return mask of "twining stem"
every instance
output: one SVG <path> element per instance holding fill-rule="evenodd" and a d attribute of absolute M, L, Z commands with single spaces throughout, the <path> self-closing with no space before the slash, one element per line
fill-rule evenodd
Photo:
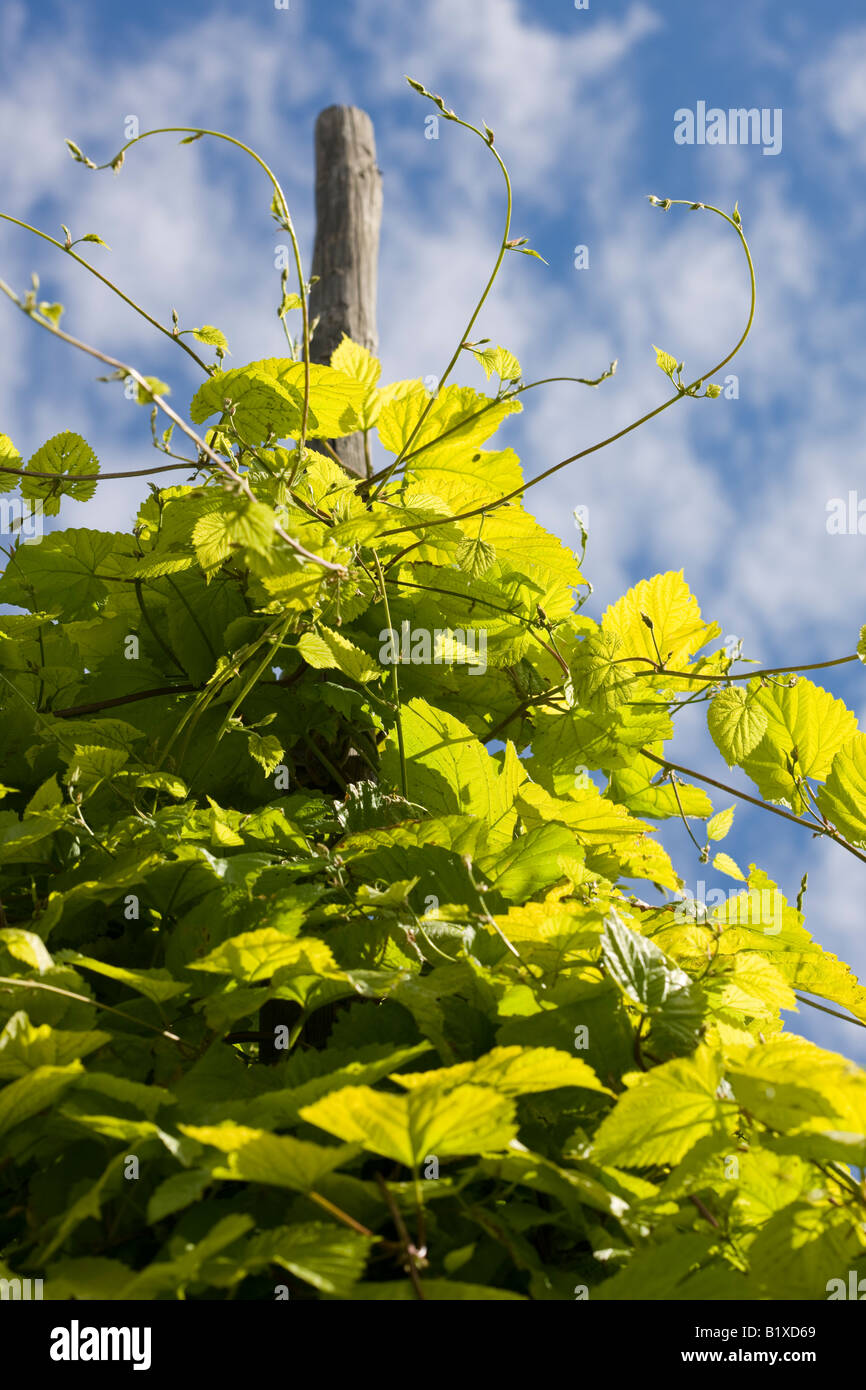
<path fill-rule="evenodd" d="M 678 790 L 676 775 L 671 773 L 669 779 L 677 805 L 680 817 L 685 828 L 689 836 L 699 853 L 703 855 L 703 849 L 695 837 L 688 822 Z"/>
<path fill-rule="evenodd" d="M 96 701 L 65 708 L 46 711 L 56 718 L 72 718 L 98 712 L 104 709 L 111 708 L 138 701 L 167 695 L 193 692 L 202 688 L 191 683 L 184 683 L 171 686 L 165 686 L 136 692 L 103 700 Z"/>
<path fill-rule="evenodd" d="M 168 464 L 137 470 L 66 475 L 55 473 L 39 472 L 26 467 L 22 469 L 1 465 L 0 473 L 29 478 L 43 479 L 56 483 L 66 481 L 72 482 L 99 481 L 156 475 L 168 471 L 195 471 L 199 466 L 192 459 L 182 463 Z"/>
<path fill-rule="evenodd" d="M 573 383 L 596 387 L 614 374 L 617 362 L 613 361 L 607 370 L 595 379 L 565 376 L 550 377 L 519 385 L 492 398 L 476 411 L 462 418 L 439 434 L 402 455 L 402 464 L 406 465 L 420 454 L 439 445 L 444 440 L 458 431 L 465 430 L 467 426 L 491 410 L 502 404 L 539 386 L 555 383 Z M 383 478 L 385 474 L 391 470 L 391 464 L 364 480 L 365 488 Z"/>
<path fill-rule="evenodd" d="M 376 1241 L 381 1240 L 375 1233 L 320 1194 L 314 1191 L 306 1193 L 310 1199 L 338 1220 L 359 1234 Z"/>
<path fill-rule="evenodd" d="M 745 327 L 737 343 L 720 362 L 667 400 L 617 432 L 553 465 L 532 479 L 492 502 L 482 504 L 466 512 L 421 523 L 398 527 L 382 534 L 386 536 L 413 530 L 422 530 L 445 524 L 451 524 L 493 511 L 515 499 L 567 466 L 616 442 L 663 412 L 698 388 L 706 379 L 717 374 L 735 356 L 747 339 L 754 320 L 756 304 L 756 283 L 753 261 L 741 225 L 720 209 L 703 203 L 702 208 L 719 216 L 737 231 L 747 260 L 751 290 L 750 309 Z M 686 200 L 671 200 L 671 204 L 693 206 Z"/>
<path fill-rule="evenodd" d="M 131 377 L 148 395 L 155 405 L 165 413 L 212 463 L 252 502 L 257 501 L 246 478 L 237 472 L 233 466 L 214 452 L 210 447 L 168 404 L 162 396 L 153 391 L 146 379 L 137 370 L 70 335 L 34 310 L 26 308 L 17 295 L 4 281 L 0 280 L 0 289 L 32 320 L 65 342 L 113 368 L 124 376 Z M 275 519 L 274 531 L 298 555 L 341 577 L 346 575 L 345 568 L 312 553 L 287 533 Z M 57 475 L 62 482 L 64 475 Z"/>
<path fill-rule="evenodd" d="M 178 1045 L 182 1049 L 194 1054 L 194 1049 L 176 1034 L 158 1027 L 113 1006 L 110 1006 L 88 996 L 40 981 L 0 976 L 0 986 L 10 986 L 29 989 L 41 989 L 79 1001 L 91 1006 L 100 1011 L 109 1012 L 159 1035 Z"/>
<path fill-rule="evenodd" d="M 570 673 L 560 654 L 536 632 L 533 620 L 506 607 L 476 596 L 470 592 L 465 594 L 433 586 L 388 577 L 387 582 L 402 587 L 418 589 L 423 591 L 464 600 L 471 606 L 479 604 L 492 610 L 500 612 L 525 625 L 530 634 L 557 662 L 568 677 Z M 385 566 L 386 571 L 394 562 L 393 560 Z"/>
<path fill-rule="evenodd" d="M 808 1006 L 826 1013 L 847 1022 L 852 1023 L 866 1029 L 866 1023 L 850 1014 L 844 1014 L 812 1000 L 799 993 L 795 992 L 795 996 L 798 1001 Z"/>
<path fill-rule="evenodd" d="M 831 827 L 821 827 L 814 822 L 797 816 L 781 808 L 721 782 L 695 770 L 686 768 L 654 754 L 645 747 L 641 747 L 640 753 L 669 772 L 673 771 L 705 783 L 778 816 L 806 828 L 814 835 L 825 835 L 837 843 L 860 861 L 866 863 L 866 856 L 860 852 Z"/>
<path fill-rule="evenodd" d="M 404 1267 L 412 1284 L 416 1299 L 423 1301 L 425 1297 L 418 1272 L 418 1260 L 423 1257 L 412 1242 L 401 1213 L 381 1174 L 377 1172 L 375 1176 L 399 1236 L 405 1259 Z"/>
<path fill-rule="evenodd" d="M 506 211 L 504 231 L 500 248 L 492 271 L 454 352 L 438 382 L 438 391 L 445 384 L 455 365 L 497 277 L 508 247 L 513 203 L 511 180 L 506 166 L 492 142 L 475 126 L 450 113 L 448 118 L 478 136 L 491 151 L 502 172 L 506 188 Z M 377 496 L 405 458 L 434 404 L 435 397 L 431 396 L 395 460 L 385 471 L 378 486 Z"/>
<path fill-rule="evenodd" d="M 275 655 L 286 635 L 291 624 L 293 615 L 289 614 L 284 620 L 278 631 L 270 639 L 270 646 L 264 653 L 261 660 L 256 666 L 227 712 L 217 736 L 217 742 L 221 739 L 238 709 L 257 682 L 264 670 L 273 660 Z"/>
<path fill-rule="evenodd" d="M 127 295 L 115 284 L 75 251 L 59 240 L 21 220 L 8 214 L 0 213 L 0 219 L 18 226 L 59 249 L 86 269 L 116 294 L 130 307 L 144 318 L 154 327 L 177 343 L 206 373 L 210 374 L 210 368 L 194 350 L 168 327 L 162 324 Z"/>
<path fill-rule="evenodd" d="M 861 660 L 860 656 L 856 653 L 848 656 L 807 664 L 757 669 L 750 672 L 705 674 L 701 673 L 689 673 L 668 669 L 663 664 L 644 656 L 634 656 L 622 658 L 615 658 L 612 664 L 628 664 L 636 662 L 643 662 L 649 664 L 653 673 L 677 679 L 722 683 L 738 680 L 748 680 L 782 674 L 793 674 L 822 669 Z M 643 673 L 634 673 L 634 679 L 647 679 Z"/>
<path fill-rule="evenodd" d="M 404 798 L 409 801 L 408 779 L 401 710 L 396 658 L 391 663 L 391 677 L 393 698 L 395 709 L 401 777 L 401 787 Z M 374 551 L 373 558 L 385 611 L 386 623 L 389 630 L 393 631 L 390 614 L 386 583 L 378 553 Z"/>
<path fill-rule="evenodd" d="M 305 446 L 311 384 L 310 359 L 310 331 L 308 297 L 308 289 L 304 280 L 300 248 L 285 194 L 276 176 L 264 160 L 249 146 L 238 139 L 220 131 L 188 127 L 165 127 L 143 132 L 126 142 L 112 161 L 98 167 L 102 169 L 116 167 L 130 147 L 152 136 L 171 133 L 210 137 L 222 140 L 242 150 L 264 171 L 271 183 L 282 220 L 281 224 L 290 237 L 298 281 L 302 312 L 304 357 L 304 394 L 298 450 L 301 456 Z"/>

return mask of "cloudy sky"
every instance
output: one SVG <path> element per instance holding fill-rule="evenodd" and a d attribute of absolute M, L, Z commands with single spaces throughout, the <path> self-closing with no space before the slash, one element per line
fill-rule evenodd
<path fill-rule="evenodd" d="M 527 498 L 545 524 L 573 542 L 572 508 L 588 507 L 594 616 L 642 576 L 682 568 L 706 615 L 764 664 L 805 663 L 852 653 L 866 615 L 865 536 L 827 534 L 828 502 L 866 491 L 863 475 L 866 285 L 862 247 L 866 214 L 866 12 L 856 0 L 730 0 L 724 8 L 682 0 L 592 0 L 581 10 L 570 0 L 298 0 L 136 4 L 6 1 L 0 13 L 0 135 L 3 149 L 2 210 L 51 232 L 98 232 L 113 249 L 86 248 L 91 260 L 164 323 L 175 306 L 184 328 L 214 322 L 228 335 L 234 364 L 283 352 L 267 182 L 228 146 L 163 137 L 132 151 L 120 176 L 91 174 L 70 160 L 62 141 L 70 136 L 99 163 L 117 152 L 131 116 L 141 127 L 208 125 L 251 143 L 281 176 L 309 262 L 312 245 L 312 128 L 317 111 L 334 102 L 360 104 L 373 116 L 385 190 L 378 331 L 386 379 L 441 374 L 494 259 L 503 217 L 502 177 L 481 144 L 447 123 L 429 140 L 428 105 L 406 88 L 404 73 L 416 76 L 469 119 L 489 123 L 514 178 L 514 235 L 528 235 L 550 264 L 511 255 L 477 331 L 517 352 L 528 380 L 555 374 L 595 376 L 616 356 L 619 372 L 599 390 L 560 384 L 532 392 L 508 432 L 530 476 L 616 430 L 666 398 L 651 344 L 684 359 L 690 381 L 719 361 L 739 338 L 748 307 L 748 278 L 735 235 L 710 214 L 650 209 L 646 193 L 740 208 L 758 272 L 758 313 L 750 341 L 726 372 L 737 374 L 726 399 L 682 402 L 645 428 L 545 482 Z M 95 383 L 94 365 L 40 332 L 0 303 L 0 426 L 26 458 L 60 428 L 83 433 L 108 471 L 153 466 L 147 416 L 115 387 Z M 68 330 L 171 384 L 175 405 L 185 403 L 200 380 L 194 365 L 82 269 L 17 228 L 0 223 L 0 277 L 22 289 L 37 270 L 45 297 L 64 303 Z M 727 847 L 743 865 L 757 860 L 793 898 L 808 867 L 807 926 L 866 976 L 862 864 L 764 813 L 741 806 Z M 676 143 L 676 110 L 765 108 L 780 146 Z M 87 508 L 65 503 L 58 524 L 127 528 L 146 485 L 105 482 Z M 866 1062 L 866 1033 L 806 1009 L 795 1027 Z M 680 760 L 726 779 L 697 711 L 676 744 Z M 859 664 L 826 672 L 825 686 L 866 715 L 866 678 Z M 663 831 L 682 873 L 717 881 L 698 865 L 680 824 Z M 574 267 L 578 247 L 587 247 L 588 266 Z"/>

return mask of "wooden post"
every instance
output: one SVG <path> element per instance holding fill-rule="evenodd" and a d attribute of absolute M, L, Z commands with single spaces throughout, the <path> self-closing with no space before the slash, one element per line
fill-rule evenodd
<path fill-rule="evenodd" d="M 357 107 L 331 106 L 320 113 L 315 126 L 316 200 L 316 232 L 311 275 L 320 277 L 310 296 L 311 319 L 319 319 L 311 341 L 311 360 L 326 365 L 345 334 L 374 353 L 378 348 L 376 317 L 378 254 L 382 207 L 382 180 L 377 166 L 373 125 L 367 113 Z M 287 1054 L 275 1046 L 277 1026 L 292 1032 L 302 1012 L 297 1002 L 276 999 L 267 1001 L 259 1010 L 259 1043 L 259 1061 L 273 1065 Z M 363 436 L 358 434 L 331 441 L 345 469 L 361 478 L 367 476 Z M 335 1016 L 334 1004 L 318 1009 L 304 1028 L 302 1038 L 309 1046 L 324 1047 Z M 345 770 L 348 780 L 370 778 L 370 771 L 357 753 L 349 748 Z"/>
<path fill-rule="evenodd" d="M 310 294 L 311 317 L 318 320 L 311 344 L 312 361 L 327 364 L 344 334 L 375 353 L 377 349 L 376 310 L 378 254 L 382 207 L 382 179 L 377 165 L 373 124 L 367 113 L 357 107 L 331 106 L 320 113 L 315 125 L 316 201 L 316 232 L 311 274 L 319 277 Z M 359 434 L 331 442 L 347 470 L 359 476 L 366 476 L 363 435 Z"/>

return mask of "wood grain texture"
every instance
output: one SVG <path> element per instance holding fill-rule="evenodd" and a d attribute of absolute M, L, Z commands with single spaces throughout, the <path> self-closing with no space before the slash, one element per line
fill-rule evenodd
<path fill-rule="evenodd" d="M 315 129 L 315 183 L 316 231 L 311 274 L 319 277 L 310 297 L 311 318 L 319 320 L 311 344 L 312 361 L 327 364 L 344 333 L 374 353 L 378 350 L 376 315 L 379 241 L 382 211 L 382 177 L 377 164 L 373 124 L 367 113 L 356 107 L 332 106 L 319 113 Z M 331 441 L 346 469 L 359 476 L 365 476 L 363 437 L 359 434 Z"/>

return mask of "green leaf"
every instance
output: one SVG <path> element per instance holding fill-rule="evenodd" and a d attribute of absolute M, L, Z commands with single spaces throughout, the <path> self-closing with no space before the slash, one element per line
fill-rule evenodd
<path fill-rule="evenodd" d="M 24 467 L 23 461 L 10 438 L 4 434 L 0 434 L 0 466 L 11 469 L 20 470 Z M 0 472 L 0 493 L 14 490 L 18 485 L 18 479 L 14 473 L 6 473 Z"/>
<path fill-rule="evenodd" d="M 659 1010 L 673 993 L 690 988 L 690 977 L 667 960 L 664 954 L 652 940 L 626 926 L 614 912 L 606 918 L 602 942 L 602 958 L 607 972 L 631 999 L 649 1011 Z"/>
<path fill-rule="evenodd" d="M 251 502 L 244 498 L 225 498 L 219 508 L 208 512 L 197 521 L 193 530 L 192 538 L 199 564 L 207 571 L 217 568 L 240 547 L 261 555 L 268 555 L 273 544 L 275 516 L 271 508 L 260 502 Z"/>
<path fill-rule="evenodd" d="M 766 711 L 740 687 L 728 687 L 715 696 L 708 707 L 707 720 L 709 731 L 716 745 L 730 766 L 741 763 L 759 744 L 767 729 L 768 721 Z"/>
<path fill-rule="evenodd" d="M 265 1231 L 253 1237 L 244 1252 L 243 1262 L 247 1270 L 276 1264 L 323 1292 L 335 1297 L 354 1298 L 354 1284 L 362 1277 L 373 1242 L 370 1238 L 331 1224 L 305 1223 Z"/>
<path fill-rule="evenodd" d="M 278 1136 L 229 1122 L 214 1126 L 178 1125 L 181 1131 L 200 1143 L 220 1149 L 227 1157 L 227 1163 L 213 1168 L 212 1177 L 238 1181 L 259 1183 L 305 1192 L 315 1187 L 326 1176 L 358 1154 L 358 1149 L 351 1145 L 324 1147 L 289 1136 Z"/>
<path fill-rule="evenodd" d="M 634 664 L 634 671 L 646 675 L 659 660 L 659 653 L 664 664 L 680 671 L 720 630 L 717 623 L 703 623 L 699 606 L 684 580 L 682 571 L 672 571 L 641 582 L 605 611 L 602 620 L 603 632 L 619 636 L 623 658 L 637 657 L 644 658 Z M 652 627 L 645 622 L 648 617 Z"/>
<path fill-rule="evenodd" d="M 482 367 L 488 380 L 492 374 L 496 374 L 505 382 L 514 382 L 519 380 L 522 374 L 520 363 L 514 354 L 503 348 L 498 346 L 484 350 L 470 349 Z"/>
<path fill-rule="evenodd" d="M 381 407 L 382 393 L 377 389 L 381 373 L 381 363 L 376 357 L 360 344 L 354 342 L 345 334 L 331 357 L 331 367 L 360 383 L 364 392 L 363 399 L 357 414 L 363 429 L 369 429 L 375 424 Z"/>
<path fill-rule="evenodd" d="M 41 973 L 52 966 L 53 960 L 42 939 L 35 933 L 19 928 L 2 928 L 0 932 L 0 944 L 15 958 Z"/>
<path fill-rule="evenodd" d="M 436 1090 L 413 1090 L 407 1095 L 392 1095 L 364 1087 L 347 1087 L 304 1108 L 300 1116 L 309 1123 L 416 1171 L 428 1155 L 443 1157 L 477 1153 L 505 1148 L 517 1134 L 513 1102 L 484 1086 L 462 1085 L 443 1093 Z"/>
<path fill-rule="evenodd" d="M 707 823 L 706 831 L 708 840 L 721 840 L 729 833 L 734 821 L 735 808 L 732 806 L 714 815 Z"/>
<path fill-rule="evenodd" d="M 185 991 L 186 985 L 173 979 L 166 969 L 135 970 L 102 962 L 92 957 L 68 951 L 58 953 L 58 962 L 62 961 L 74 964 L 75 968 L 84 968 L 124 984 L 155 1003 L 163 1002 Z"/>
<path fill-rule="evenodd" d="M 675 357 L 654 345 L 652 346 L 656 354 L 656 364 L 663 373 L 673 379 L 673 375 L 677 370 L 678 362 Z"/>
<path fill-rule="evenodd" d="M 12 1081 L 0 1091 L 0 1135 L 54 1103 L 84 1071 L 80 1061 L 76 1060 L 64 1066 L 40 1065 L 24 1076 Z"/>
<path fill-rule="evenodd" d="M 375 679 L 383 674 L 383 670 L 364 652 L 339 633 L 320 625 L 316 632 L 304 633 L 298 641 L 298 649 L 307 664 L 317 669 L 338 669 L 351 678 L 362 683 Z"/>
<path fill-rule="evenodd" d="M 513 1046 L 493 1048 L 477 1061 L 462 1063 L 451 1067 L 416 1073 L 395 1073 L 390 1080 L 411 1091 L 430 1086 L 449 1090 L 466 1084 L 489 1087 L 504 1095 L 514 1097 L 524 1094 L 552 1091 L 564 1087 L 575 1087 L 612 1094 L 602 1083 L 584 1060 L 554 1048 Z"/>
<path fill-rule="evenodd" d="M 658 1163 L 677 1163 L 697 1142 L 720 1124 L 725 1113 L 725 1103 L 717 1096 L 722 1074 L 722 1060 L 706 1047 L 700 1047 L 691 1058 L 674 1059 L 639 1077 L 631 1077 L 632 1084 L 597 1130 L 592 1155 L 599 1162 L 613 1162 L 625 1167 L 642 1167 Z"/>
<path fill-rule="evenodd" d="M 718 852 L 712 861 L 713 867 L 739 880 L 746 881 L 746 877 L 739 868 L 735 861 L 724 852 Z"/>
<path fill-rule="evenodd" d="M 303 966 L 307 973 L 314 975 L 336 967 L 331 951 L 325 943 L 312 938 L 293 938 L 277 928 L 263 928 L 235 936 L 224 942 L 201 959 L 190 963 L 189 968 L 207 972 L 231 975 L 251 984 L 271 977 L 277 970 L 289 967 Z"/>
<path fill-rule="evenodd" d="M 112 1038 L 109 1033 L 92 1030 L 79 1032 L 55 1029 L 46 1024 L 34 1027 L 25 1012 L 18 1010 L 9 1017 L 0 1035 L 0 1079 L 11 1080 L 24 1076 L 41 1066 L 63 1067 L 104 1046 Z"/>
<path fill-rule="evenodd" d="M 260 363 L 213 374 L 197 391 L 190 405 L 190 417 L 194 423 L 202 423 L 214 414 L 222 415 L 227 409 L 231 411 L 232 422 L 245 443 L 253 446 L 262 443 L 272 436 L 277 439 L 295 435 L 300 425 L 303 398 L 297 389 L 260 370 Z"/>
<path fill-rule="evenodd" d="M 655 942 L 626 926 L 614 912 L 606 918 L 602 942 L 602 961 L 608 974 L 629 998 L 646 1010 L 652 1021 L 651 1038 L 658 1053 L 683 1052 L 694 1047 L 703 1021 L 704 1003 L 688 975 L 668 960 Z"/>
<path fill-rule="evenodd" d="M 228 342 L 223 332 L 212 325 L 204 325 L 191 331 L 194 337 L 204 344 L 220 348 L 223 352 L 228 353 Z"/>
<path fill-rule="evenodd" d="M 773 801 L 784 800 L 798 810 L 806 809 L 804 799 L 798 788 L 796 778 L 826 779 L 837 751 L 857 732 L 857 719 L 842 701 L 800 676 L 794 685 L 776 684 L 761 688 L 755 681 L 750 687 L 750 698 L 763 709 L 767 717 L 767 729 L 761 741 L 742 762 L 743 769 L 755 781 L 763 798 Z"/>
<path fill-rule="evenodd" d="M 834 756 L 825 786 L 819 788 L 816 799 L 819 809 L 850 843 L 861 846 L 866 844 L 866 735 L 858 732 L 845 742 Z"/>
<path fill-rule="evenodd" d="M 136 399 L 138 404 L 143 405 L 153 404 L 155 394 L 164 397 L 172 393 L 169 385 L 158 378 L 153 376 L 147 376 L 142 379 L 145 384 L 137 383 Z"/>
<path fill-rule="evenodd" d="M 72 432 L 64 432 L 49 439 L 29 460 L 26 469 L 36 473 L 57 474 L 57 480 L 22 476 L 20 480 L 21 496 L 30 499 L 41 499 L 45 515 L 56 515 L 60 509 L 60 498 L 65 495 L 77 501 L 85 501 L 92 497 L 96 488 L 95 480 L 74 482 L 75 474 L 99 473 L 99 463 L 92 449 L 82 437 Z"/>
<path fill-rule="evenodd" d="M 482 817 L 490 828 L 491 848 L 510 843 L 516 816 L 513 809 L 516 780 L 505 772 L 461 721 L 420 699 L 415 699 L 402 707 L 402 729 L 408 768 L 410 797 L 419 801 L 434 813 L 461 813 Z M 400 776 L 397 740 L 392 736 L 382 756 L 383 767 L 394 785 L 399 785 Z"/>
<path fill-rule="evenodd" d="M 209 1172 L 192 1169 L 172 1175 L 159 1184 L 149 1199 L 147 1209 L 147 1219 L 149 1223 L 154 1224 L 197 1201 L 214 1180 Z"/>
<path fill-rule="evenodd" d="M 496 551 L 494 546 L 478 537 L 473 539 L 467 539 L 461 542 L 456 553 L 456 558 L 461 570 L 474 578 L 478 578 L 487 572 L 496 561 Z"/>
<path fill-rule="evenodd" d="M 262 769 L 266 777 L 271 776 L 284 757 L 285 751 L 279 739 L 272 735 L 262 736 L 253 731 L 248 734 L 248 747 L 250 754 Z"/>

